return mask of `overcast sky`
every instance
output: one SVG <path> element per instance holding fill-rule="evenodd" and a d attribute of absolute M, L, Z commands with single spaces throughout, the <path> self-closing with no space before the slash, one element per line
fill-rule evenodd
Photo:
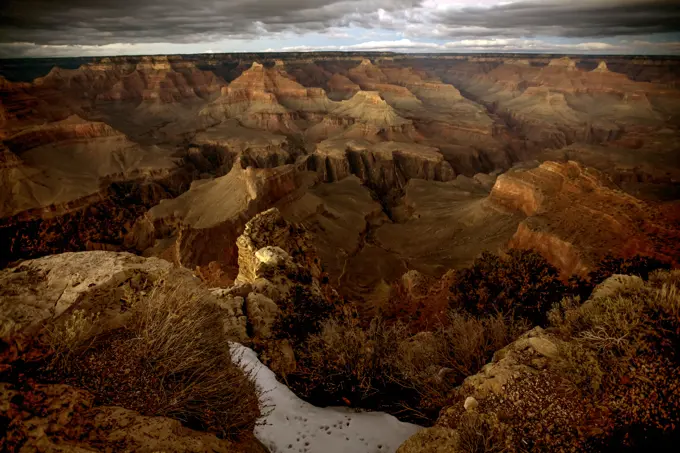
<path fill-rule="evenodd" d="M 514 52 L 680 54 L 680 0 L 549 0 L 511 1 L 489 0 L 0 0 L 0 57 L 200 53 L 208 52 L 338 50 L 382 50 L 406 52 Z"/>

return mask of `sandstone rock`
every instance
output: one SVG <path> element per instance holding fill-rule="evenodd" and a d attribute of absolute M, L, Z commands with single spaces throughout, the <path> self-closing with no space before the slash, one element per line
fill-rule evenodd
<path fill-rule="evenodd" d="M 272 131 L 287 133 L 296 133 L 300 131 L 295 121 L 301 118 L 300 114 L 312 114 L 328 111 L 332 102 L 327 98 L 324 91 L 319 89 L 306 88 L 291 79 L 285 71 L 283 65 L 278 65 L 272 68 L 266 68 L 258 63 L 253 63 L 252 67 L 235 80 L 226 88 L 222 90 L 222 95 L 202 111 L 200 115 L 209 116 L 222 120 L 228 118 L 236 118 L 245 126 Z"/>
<path fill-rule="evenodd" d="M 644 281 L 638 276 L 624 275 L 613 275 L 598 285 L 592 292 L 590 299 L 593 300 L 601 298 L 614 297 L 618 294 L 624 292 L 627 290 L 634 290 L 638 289 L 644 285 Z"/>
<path fill-rule="evenodd" d="M 609 70 L 606 61 L 600 61 L 598 64 L 597 68 L 592 71 L 594 72 L 609 72 Z"/>
<path fill-rule="evenodd" d="M 189 453 L 210 451 L 226 453 L 246 452 L 255 453 L 264 453 L 265 449 L 254 439 L 236 443 L 218 438 L 214 435 L 191 430 L 182 426 L 179 421 L 167 418 L 145 416 L 119 407 L 95 406 L 93 394 L 64 385 L 42 385 L 24 386 L 20 389 L 6 383 L 0 383 L 0 416 L 9 423 L 3 437 L 8 446 L 20 442 L 23 450 L 50 452 L 69 452 L 80 453 L 100 451 L 167 451 Z"/>
<path fill-rule="evenodd" d="M 0 339 L 7 339 L 18 334 L 34 334 L 48 321 L 69 315 L 76 310 L 81 310 L 87 315 L 98 315 L 98 328 L 106 330 L 122 327 L 130 314 L 125 305 L 128 291 L 143 292 L 152 283 L 160 278 L 169 278 L 187 287 L 201 288 L 201 282 L 188 270 L 174 267 L 167 261 L 155 258 L 144 258 L 127 253 L 101 252 L 81 252 L 61 254 L 23 262 L 19 267 L 0 270 Z M 248 338 L 246 328 L 247 322 L 244 310 L 245 301 L 242 297 L 234 296 L 226 292 L 212 294 L 205 292 L 205 300 L 214 303 L 223 310 L 225 329 L 235 341 L 244 341 Z"/>
<path fill-rule="evenodd" d="M 235 243 L 246 224 L 252 217 L 284 198 L 300 196 L 304 189 L 315 180 L 314 175 L 300 171 L 293 165 L 259 169 L 249 167 L 244 169 L 238 161 L 229 173 L 222 177 L 192 185 L 191 189 L 176 199 L 164 201 L 149 211 L 138 223 L 140 235 L 159 240 L 175 237 L 175 241 L 169 251 L 174 261 L 188 268 L 193 268 L 216 261 L 226 268 L 236 266 L 238 259 L 238 251 Z M 138 245 L 142 250 L 154 246 L 154 242 Z"/>
<path fill-rule="evenodd" d="M 259 263 L 255 266 L 267 266 L 274 267 L 284 263 L 291 258 L 286 252 L 279 247 L 273 247 L 269 246 L 263 248 L 259 250 L 255 253 L 255 257 Z"/>
<path fill-rule="evenodd" d="M 259 273 L 261 269 L 260 265 L 262 261 L 257 257 L 270 256 L 271 251 L 277 258 L 277 264 L 289 262 L 291 266 L 300 265 L 306 266 L 312 277 L 319 277 L 321 273 L 320 263 L 314 261 L 315 253 L 309 234 L 302 228 L 291 225 L 285 220 L 278 209 L 273 208 L 258 215 L 247 224 L 243 233 L 237 240 L 239 264 L 239 275 L 237 281 L 252 283 L 260 277 L 268 277 Z M 267 251 L 260 252 L 263 248 Z"/>
<path fill-rule="evenodd" d="M 271 329 L 279 313 L 279 308 L 275 302 L 262 294 L 252 293 L 248 295 L 246 302 L 246 311 L 249 323 L 252 327 L 253 334 L 259 339 L 264 340 L 268 339 L 271 335 Z"/>
<path fill-rule="evenodd" d="M 225 330 L 235 341 L 242 342 L 247 342 L 249 338 L 247 329 L 248 323 L 246 300 L 241 296 L 234 296 L 225 292 L 224 290 L 217 290 L 212 292 L 216 297 L 218 305 L 224 310 Z"/>
<path fill-rule="evenodd" d="M 410 179 L 421 179 L 439 181 L 449 181 L 455 177 L 455 172 L 437 149 L 419 145 L 394 142 L 384 142 L 374 145 L 364 140 L 333 139 L 319 143 L 315 152 L 310 158 L 311 169 L 316 170 L 324 181 L 331 182 L 341 180 L 353 173 L 368 185 L 385 193 L 402 189 Z"/>
<path fill-rule="evenodd" d="M 473 411 L 477 409 L 479 405 L 478 401 L 473 397 L 467 397 L 464 403 L 464 409 L 467 411 Z"/>
<path fill-rule="evenodd" d="M 624 256 L 639 254 L 655 256 L 662 260 L 671 260 L 673 254 L 670 249 L 675 249 L 680 238 L 680 232 L 659 213 L 654 206 L 620 191 L 607 176 L 598 171 L 573 162 L 562 163 L 546 162 L 534 169 L 513 171 L 500 175 L 491 193 L 490 201 L 522 213 L 528 217 L 519 226 L 509 245 L 518 248 L 533 248 L 541 253 L 566 275 L 587 273 L 588 269 L 613 250 Z M 664 230 L 664 242 L 658 241 L 647 232 Z M 585 218 L 589 218 L 589 222 L 581 222 Z"/>
<path fill-rule="evenodd" d="M 593 71 L 583 71 L 576 66 L 576 61 L 565 57 L 548 61 L 546 66 L 520 65 L 511 61 L 506 61 L 490 70 L 483 70 L 471 76 L 466 72 L 451 71 L 445 80 L 453 82 L 475 100 L 485 103 L 506 119 L 512 129 L 520 131 L 528 140 L 532 147 L 540 148 L 545 147 L 559 148 L 575 142 L 588 143 L 599 143 L 615 140 L 629 129 L 644 128 L 648 131 L 658 128 L 662 120 L 658 109 L 650 105 L 641 97 L 635 100 L 636 106 L 632 109 L 625 99 L 625 93 L 644 93 L 655 97 L 659 87 L 632 81 L 624 75 L 608 71 L 605 63 Z"/>
<path fill-rule="evenodd" d="M 536 327 L 505 348 L 496 352 L 491 362 L 483 367 L 478 374 L 468 377 L 464 382 L 463 387 L 473 393 L 470 395 L 479 401 L 493 393 L 502 395 L 505 385 L 513 379 L 525 373 L 530 373 L 534 371 L 527 363 L 531 361 L 526 357 L 554 357 L 557 353 L 557 341 L 544 333 L 543 329 Z"/>
<path fill-rule="evenodd" d="M 43 321 L 61 316 L 65 311 L 78 307 L 92 313 L 105 311 L 115 325 L 115 318 L 120 317 L 120 299 L 124 288 L 132 286 L 141 287 L 146 279 L 153 280 L 171 271 L 171 264 L 161 259 L 147 259 L 125 253 L 97 252 L 83 252 L 56 255 L 25 262 L 16 268 L 0 271 L 0 294 L 1 318 L 0 337 L 6 338 L 19 332 L 38 328 Z M 183 278 L 190 282 L 194 280 L 189 272 L 177 272 L 177 278 Z"/>

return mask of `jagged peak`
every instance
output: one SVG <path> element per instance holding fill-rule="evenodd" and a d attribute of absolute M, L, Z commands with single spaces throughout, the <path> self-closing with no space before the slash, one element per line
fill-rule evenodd
<path fill-rule="evenodd" d="M 591 72 L 610 72 L 607 65 L 605 61 L 600 61 L 597 67 Z"/>
<path fill-rule="evenodd" d="M 249 71 L 260 71 L 264 70 L 264 66 L 260 63 L 258 62 L 253 62 L 250 68 L 249 67 Z"/>
<path fill-rule="evenodd" d="M 359 66 L 374 66 L 371 60 L 365 58 L 364 60 L 363 58 Z"/>

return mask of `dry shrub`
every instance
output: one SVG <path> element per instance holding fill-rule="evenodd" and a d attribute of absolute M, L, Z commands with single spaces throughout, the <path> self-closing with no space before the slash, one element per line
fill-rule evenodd
<path fill-rule="evenodd" d="M 450 312 L 445 323 L 432 332 L 419 334 L 407 341 L 401 342 L 398 354 L 395 358 L 395 366 L 398 372 L 398 378 L 403 385 L 417 390 L 422 396 L 421 405 L 427 408 L 441 407 L 448 399 L 451 389 L 462 382 L 465 378 L 478 372 L 491 358 L 495 352 L 510 343 L 530 327 L 525 322 L 512 320 L 499 314 L 484 318 L 476 318 L 464 312 Z"/>
<path fill-rule="evenodd" d="M 653 436 L 664 436 L 675 429 L 680 419 L 680 399 L 676 397 L 680 383 L 678 379 L 680 368 L 680 294 L 677 284 L 678 272 L 653 274 L 647 283 L 637 286 L 623 287 L 611 297 L 592 299 L 580 306 L 577 301 L 565 300 L 549 314 L 555 332 L 566 341 L 560 348 L 561 360 L 553 362 L 554 369 L 582 389 L 595 404 L 612 414 L 612 425 L 606 431 L 622 438 L 606 438 L 606 442 L 619 442 L 623 445 L 643 445 Z"/>
<path fill-rule="evenodd" d="M 466 377 L 478 371 L 490 359 L 494 352 L 512 341 L 527 328 L 525 323 L 510 320 L 499 315 L 478 320 L 468 314 L 457 312 L 450 315 L 446 323 L 429 332 L 424 332 L 413 336 L 402 323 L 387 324 L 380 318 L 373 319 L 368 328 L 364 330 L 355 317 L 333 318 L 323 323 L 321 333 L 311 336 L 305 344 L 300 355 L 298 377 L 306 386 L 295 388 L 306 396 L 319 392 L 332 396 L 331 400 L 347 399 L 361 406 L 361 400 L 376 395 L 379 399 L 375 407 L 387 410 L 407 408 L 411 412 L 427 418 L 435 415 L 447 402 L 450 391 Z"/>
<path fill-rule="evenodd" d="M 300 373 L 309 384 L 308 392 L 321 390 L 325 393 L 352 399 L 357 395 L 361 399 L 371 395 L 388 385 L 393 374 L 395 359 L 398 355 L 398 344 L 408 336 L 406 330 L 399 325 L 388 326 L 379 318 L 374 319 L 367 329 L 362 329 L 358 320 L 352 316 L 340 318 L 332 318 L 324 322 L 319 333 L 309 337 L 299 359 L 303 369 Z"/>
<path fill-rule="evenodd" d="M 604 257 L 589 274 L 589 279 L 592 285 L 596 286 L 613 275 L 617 274 L 638 276 L 646 281 L 652 272 L 660 270 L 666 270 L 670 268 L 670 264 L 648 256 L 639 255 L 629 258 L 616 257 L 610 254 Z"/>
<path fill-rule="evenodd" d="M 458 438 L 456 452 L 465 453 L 501 453 L 507 451 L 505 434 L 500 425 L 492 416 L 479 414 L 475 412 L 466 412 L 461 418 L 457 427 Z"/>
<path fill-rule="evenodd" d="M 546 315 L 554 303 L 559 302 L 568 289 L 559 278 L 559 271 L 537 252 L 526 250 L 512 249 L 500 256 L 485 252 L 469 267 L 458 272 L 451 287 L 454 308 L 461 308 L 479 316 L 484 316 L 498 312 L 526 319 L 533 324 L 545 325 Z"/>
<path fill-rule="evenodd" d="M 104 402 L 125 407 L 147 415 L 157 415 L 175 418 L 193 428 L 207 430 L 229 438 L 251 433 L 260 415 L 260 391 L 249 377 L 235 364 L 230 354 L 230 340 L 224 330 L 220 308 L 208 301 L 204 290 L 175 282 L 169 276 L 154 282 L 149 292 L 131 293 L 128 301 L 132 311 L 131 321 L 122 329 L 96 336 L 87 350 L 78 350 L 69 356 L 68 377 L 94 393 Z M 70 347 L 65 342 L 60 348 Z"/>
<path fill-rule="evenodd" d="M 311 335 L 319 333 L 323 322 L 331 317 L 337 308 L 335 301 L 326 298 L 319 294 L 312 292 L 309 288 L 297 283 L 292 289 L 290 295 L 279 303 L 280 313 L 271 329 L 275 338 L 289 340 L 295 345 L 301 344 Z M 307 279 L 311 280 L 311 273 L 306 275 L 292 275 L 288 277 L 299 281 Z"/>

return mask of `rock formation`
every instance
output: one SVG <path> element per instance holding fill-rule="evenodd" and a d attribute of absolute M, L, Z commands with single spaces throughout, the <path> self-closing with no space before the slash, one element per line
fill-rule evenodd
<path fill-rule="evenodd" d="M 237 262 L 236 238 L 240 235 L 247 222 L 255 215 L 287 197 L 300 196 L 306 186 L 314 180 L 313 175 L 298 171 L 294 165 L 287 165 L 274 168 L 244 168 L 239 157 L 228 175 L 211 180 L 196 181 L 186 193 L 175 199 L 162 202 L 149 211 L 146 216 L 138 221 L 130 240 L 138 250 L 142 251 L 148 248 L 155 247 L 150 253 L 159 254 L 166 253 L 175 262 L 191 269 L 215 261 L 226 267 L 235 266 Z M 171 239 L 171 244 L 164 240 Z"/>
<path fill-rule="evenodd" d="M 387 193 L 393 190 L 401 191 L 410 179 L 420 179 L 436 181 L 447 181 L 453 179 L 455 174 L 449 163 L 445 161 L 443 155 L 435 148 L 398 142 L 384 142 L 374 145 L 365 140 L 332 139 L 321 142 L 308 161 L 324 181 L 331 182 L 343 179 L 351 174 L 355 175 L 367 185 L 382 193 Z"/>
<path fill-rule="evenodd" d="M 253 63 L 252 67 L 222 90 L 221 96 L 201 112 L 200 114 L 220 119 L 229 118 L 236 118 L 246 126 L 278 132 L 290 133 L 299 132 L 296 122 L 299 117 L 328 111 L 330 102 L 322 89 L 304 87 L 290 78 L 281 65 L 269 69 L 258 63 Z"/>
<path fill-rule="evenodd" d="M 624 256 L 644 255 L 656 257 L 664 261 L 674 261 L 675 250 L 679 247 L 680 233 L 672 223 L 663 220 L 657 208 L 622 192 L 603 174 L 573 162 L 562 164 L 547 162 L 533 170 L 510 172 L 499 177 L 490 195 L 490 200 L 528 216 L 521 224 L 510 242 L 510 246 L 537 249 L 566 275 L 586 273 L 589 268 L 606 254 L 613 250 Z"/>

